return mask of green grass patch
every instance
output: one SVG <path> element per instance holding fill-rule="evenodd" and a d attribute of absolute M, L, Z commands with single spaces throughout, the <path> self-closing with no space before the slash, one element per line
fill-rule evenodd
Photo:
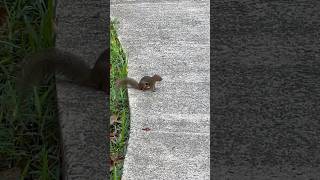
<path fill-rule="evenodd" d="M 58 123 L 56 104 L 54 79 L 48 79 L 47 85 L 32 89 L 28 94 L 29 96 L 23 102 L 18 99 L 15 85 L 17 72 L 20 70 L 20 63 L 26 55 L 44 48 L 53 47 L 54 43 L 53 20 L 54 15 L 53 6 L 53 0 L 20 0 L 10 1 L 0 1 L 0 6 L 5 8 L 7 12 L 6 23 L 1 27 L 0 36 L 0 130 L 0 171 L 4 171 L 13 167 L 20 169 L 21 179 L 59 179 L 60 173 L 60 155 Z"/>
<path fill-rule="evenodd" d="M 116 80 L 123 78 L 127 76 L 127 58 L 123 50 L 120 42 L 117 35 L 116 27 L 118 23 L 114 19 L 111 23 L 111 40 L 110 44 L 111 48 L 111 57 L 110 88 L 110 110 L 112 115 L 111 119 L 110 134 L 110 154 L 112 165 L 111 174 L 110 179 L 117 180 L 121 179 L 122 171 L 126 148 L 127 143 L 129 134 L 129 112 L 128 97 L 127 90 L 124 88 L 118 89 L 115 85 Z"/>
<path fill-rule="evenodd" d="M 59 134 L 55 91 L 54 78 L 48 79 L 47 85 L 45 85 L 32 89 L 23 103 L 17 97 L 17 93 L 15 85 L 17 72 L 20 70 L 20 63 L 25 56 L 30 53 L 35 52 L 41 49 L 54 46 L 53 19 L 53 0 L 23 0 L 9 1 L 1 1 L 0 6 L 5 7 L 8 13 L 7 22 L 1 29 L 0 34 L 0 126 L 0 171 L 14 167 L 20 170 L 21 179 L 59 179 L 61 174 L 60 171 L 60 157 Z M 125 54 L 117 37 L 116 24 L 113 20 L 111 27 L 111 63 L 110 84 L 111 88 L 110 109 L 114 120 L 111 126 L 111 136 L 110 151 L 112 162 L 111 179 L 121 179 L 123 161 L 129 133 L 129 114 L 127 89 L 118 89 L 114 86 L 116 80 L 127 76 L 127 59 Z"/>

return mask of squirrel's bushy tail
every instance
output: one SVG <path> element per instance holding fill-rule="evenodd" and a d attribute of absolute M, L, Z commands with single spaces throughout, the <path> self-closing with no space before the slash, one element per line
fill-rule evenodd
<path fill-rule="evenodd" d="M 136 89 L 139 89 L 139 85 L 137 81 L 131 78 L 127 77 L 126 78 L 119 80 L 116 81 L 116 85 L 118 88 L 126 85 L 130 85 L 128 86 Z"/>
<path fill-rule="evenodd" d="M 30 86 L 39 84 L 42 80 L 55 72 L 63 75 L 72 81 L 80 83 L 86 80 L 90 74 L 90 68 L 80 57 L 67 52 L 62 51 L 55 48 L 46 49 L 39 52 L 26 57 L 22 65 L 22 69 L 20 73 L 17 77 L 17 88 L 21 90 Z"/>

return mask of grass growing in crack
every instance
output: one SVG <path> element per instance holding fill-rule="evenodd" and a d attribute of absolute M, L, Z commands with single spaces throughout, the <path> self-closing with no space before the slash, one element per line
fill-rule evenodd
<path fill-rule="evenodd" d="M 117 79 L 123 78 L 127 76 L 127 59 L 120 42 L 117 37 L 117 33 L 116 28 L 117 23 L 115 20 L 111 22 L 111 40 L 110 44 L 111 48 L 111 58 L 110 89 L 110 110 L 112 115 L 111 118 L 110 141 L 110 146 L 111 168 L 111 179 L 116 180 L 121 179 L 123 163 L 124 160 L 126 147 L 129 134 L 129 111 L 127 90 L 123 88 L 120 89 L 114 86 Z"/>
<path fill-rule="evenodd" d="M 5 171 L 13 167 L 19 169 L 20 179 L 59 179 L 60 155 L 57 118 L 53 79 L 48 80 L 47 86 L 42 86 L 31 90 L 25 102 L 21 103 L 17 97 L 17 93 L 15 87 L 16 75 L 19 70 L 19 64 L 25 55 L 40 49 L 54 46 L 53 19 L 53 0 L 21 0 L 11 1 L 1 1 L 0 7 L 7 11 L 6 23 L 0 27 L 0 102 L 0 171 Z"/>

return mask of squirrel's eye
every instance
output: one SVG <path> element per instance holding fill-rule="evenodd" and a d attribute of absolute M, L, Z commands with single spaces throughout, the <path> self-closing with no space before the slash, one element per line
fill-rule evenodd
<path fill-rule="evenodd" d="M 149 86 L 149 83 L 145 83 L 146 86 Z"/>

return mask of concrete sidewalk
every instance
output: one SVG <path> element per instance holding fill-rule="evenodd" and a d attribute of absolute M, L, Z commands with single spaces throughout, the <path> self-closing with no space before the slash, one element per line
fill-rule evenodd
<path fill-rule="evenodd" d="M 109 133 L 109 121 L 110 116 L 108 95 L 90 88 L 79 86 L 62 80 L 56 77 L 57 102 L 59 113 L 59 119 L 62 157 L 61 168 L 62 179 L 66 179 L 89 180 L 87 179 L 102 180 L 109 179 L 109 169 L 107 161 L 109 147 L 109 143 L 106 138 Z M 93 1 L 83 1 L 72 0 L 68 1 L 60 1 L 56 2 L 57 35 L 55 46 L 60 49 L 80 56 L 92 67 L 102 51 L 107 48 L 107 43 L 110 42 L 108 28 L 110 27 L 108 21 L 109 11 L 109 3 L 101 0 Z"/>
<path fill-rule="evenodd" d="M 141 92 L 129 88 L 129 95 L 131 119 L 131 126 L 129 143 L 124 166 L 123 179 L 131 179 L 136 180 L 149 179 L 199 179 L 203 180 L 210 179 L 209 174 L 210 141 L 209 126 L 210 112 L 209 108 L 210 50 L 209 0 L 201 1 L 184 0 L 180 1 L 152 1 L 144 2 L 139 0 L 135 1 L 121 1 L 117 0 L 111 2 L 111 17 L 116 19 L 120 22 L 118 30 L 120 40 L 128 56 L 129 66 L 128 76 L 137 79 L 145 75 L 160 74 L 164 80 L 156 85 L 156 92 Z M 149 127 L 150 131 L 142 130 Z"/>
<path fill-rule="evenodd" d="M 248 0 L 236 1 L 223 0 L 215 1 L 210 4 L 214 13 L 214 22 L 211 27 L 213 36 L 212 43 L 215 49 L 213 54 L 214 68 L 212 75 L 212 111 L 211 127 L 212 137 L 212 169 L 211 177 L 215 180 L 225 179 L 234 180 L 246 180 L 250 179 L 257 180 L 303 180 L 320 179 L 320 95 L 320 49 L 320 36 L 319 32 L 320 22 L 320 1 L 301 0 L 297 1 L 271 1 L 257 2 Z"/>

